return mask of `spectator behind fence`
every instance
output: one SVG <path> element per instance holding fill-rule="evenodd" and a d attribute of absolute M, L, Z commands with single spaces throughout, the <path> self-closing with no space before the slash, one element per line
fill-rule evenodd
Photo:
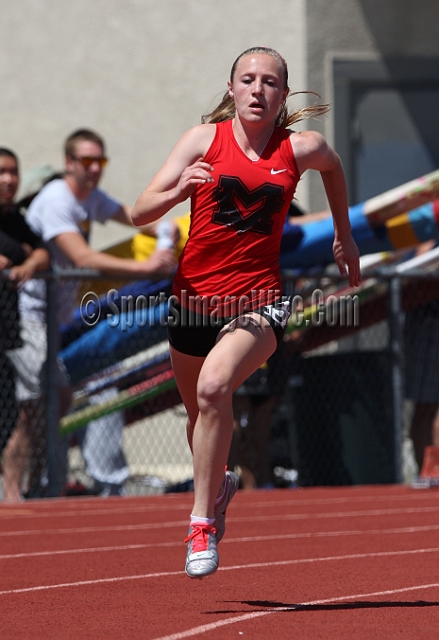
<path fill-rule="evenodd" d="M 419 473 L 422 469 L 425 447 L 430 445 L 439 446 L 439 300 L 434 300 L 423 304 L 407 312 L 405 322 L 405 362 L 406 384 L 406 397 L 413 401 L 414 405 L 410 428 L 410 435 L 414 446 L 415 458 Z M 417 256 L 430 250 L 435 246 L 434 240 L 421 244 L 417 251 Z"/>
<path fill-rule="evenodd" d="M 35 233 L 41 236 L 49 248 L 53 267 L 61 268 L 76 267 L 95 269 L 108 276 L 129 276 L 151 278 L 170 276 L 175 267 L 174 251 L 167 249 L 158 250 L 146 261 L 121 258 L 94 250 L 87 244 L 92 221 L 105 222 L 110 219 L 132 227 L 129 207 L 118 202 L 97 188 L 107 161 L 104 140 L 93 131 L 81 128 L 70 135 L 65 142 L 65 174 L 63 178 L 50 181 L 31 202 L 26 214 L 26 220 Z M 46 356 L 46 295 L 44 280 L 33 279 L 27 283 L 20 294 L 20 311 L 24 322 L 29 328 L 29 340 L 25 346 L 30 351 L 25 359 L 28 364 L 27 379 L 23 380 L 29 396 L 40 408 L 39 414 L 43 416 L 44 392 L 41 377 Z M 60 322 L 68 323 L 78 304 L 79 280 L 63 280 L 58 292 L 58 313 Z M 60 405 L 61 415 L 67 410 L 70 393 L 66 393 L 68 379 L 59 371 L 58 378 L 61 382 L 62 395 Z M 12 469 L 7 469 L 16 480 L 15 494 L 20 492 L 24 467 L 21 462 Z M 39 496 L 40 486 L 30 487 L 30 497 Z"/>
<path fill-rule="evenodd" d="M 21 429 L 23 416 L 16 396 L 15 371 L 11 362 L 14 358 L 15 351 L 22 346 L 22 341 L 19 317 L 17 288 L 21 286 L 32 277 L 37 270 L 49 269 L 49 254 L 41 239 L 33 233 L 23 217 L 15 200 L 19 185 L 19 162 L 15 153 L 5 148 L 0 148 L 0 270 L 9 269 L 9 279 L 0 281 L 0 377 L 1 381 L 0 402 L 0 454 L 4 449 L 3 468 L 7 458 L 11 440 L 10 435 L 18 421 L 17 429 Z M 5 500 L 13 500 L 18 497 L 8 492 L 8 477 L 4 474 L 3 492 Z M 15 450 L 15 455 L 24 456 L 27 447 Z M 33 443 L 35 432 L 27 432 L 26 437 Z"/>
<path fill-rule="evenodd" d="M 282 57 L 272 49 L 256 47 L 241 54 L 233 65 L 227 90 L 217 108 L 203 120 L 203 124 L 189 129 L 178 141 L 165 163 L 136 202 L 132 214 L 137 225 L 159 219 L 177 204 L 191 197 L 191 233 L 174 279 L 173 293 L 178 301 L 169 312 L 168 331 L 172 363 L 178 388 L 188 413 L 187 433 L 194 464 L 194 505 L 190 520 L 185 570 L 189 577 L 201 578 L 216 572 L 219 563 L 217 544 L 224 534 L 226 507 L 236 491 L 238 478 L 225 470 L 233 428 L 232 393 L 274 352 L 283 337 L 289 313 L 290 301 L 282 296 L 278 259 L 283 225 L 299 179 L 306 169 L 321 171 L 333 216 L 335 229 L 334 256 L 341 273 L 348 276 L 352 287 L 360 282 L 359 253 L 351 234 L 344 174 L 339 157 L 319 134 L 311 131 L 295 132 L 287 128 L 301 118 L 325 112 L 328 107 L 316 106 L 289 114 L 285 103 L 289 94 L 287 66 Z M 198 296 L 207 303 L 201 307 L 190 303 Z"/>

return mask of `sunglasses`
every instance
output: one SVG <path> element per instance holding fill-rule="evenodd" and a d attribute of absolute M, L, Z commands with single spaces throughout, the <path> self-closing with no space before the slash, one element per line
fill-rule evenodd
<path fill-rule="evenodd" d="M 84 167 L 88 169 L 94 162 L 98 163 L 101 169 L 105 167 L 108 162 L 108 158 L 104 157 L 105 156 L 97 157 L 85 156 L 81 157 L 71 156 L 72 159 L 81 163 Z"/>

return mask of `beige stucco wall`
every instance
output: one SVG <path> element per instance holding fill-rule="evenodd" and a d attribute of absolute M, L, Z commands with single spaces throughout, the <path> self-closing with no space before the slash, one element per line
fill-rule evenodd
<path fill-rule="evenodd" d="M 13 4 L 2 0 L 2 19 L 0 23 L 0 82 L 2 89 L 0 93 L 0 144 L 12 147 L 21 156 L 23 173 L 37 165 L 49 163 L 56 168 L 62 168 L 62 143 L 67 134 L 78 127 L 86 126 L 97 129 L 106 139 L 111 160 L 101 186 L 123 201 L 132 204 L 158 168 L 184 130 L 200 121 L 200 116 L 211 108 L 225 89 L 232 62 L 241 51 L 256 44 L 271 46 L 279 50 L 290 63 L 292 86 L 303 87 L 304 73 L 305 30 L 303 24 L 304 0 L 206 0 L 58 0 L 22 0 Z M 104 232 L 100 230 L 94 244 L 105 243 Z M 181 205 L 178 211 L 185 211 L 188 205 Z"/>
<path fill-rule="evenodd" d="M 429 57 L 439 56 L 439 40 L 436 27 L 439 23 L 439 0 L 307 0 L 305 7 L 307 28 L 306 47 L 306 78 L 309 85 L 324 97 L 325 101 L 332 101 L 333 81 L 331 61 L 337 57 L 359 60 L 380 59 L 387 56 L 408 56 Z M 308 179 L 308 205 L 311 210 L 319 209 L 322 205 L 321 181 L 319 174 L 311 173 Z M 332 144 L 333 140 L 333 121 L 330 115 L 319 123 L 313 122 L 313 126 L 322 132 Z"/>
<path fill-rule="evenodd" d="M 308 26 L 307 39 L 306 66 L 307 80 L 314 86 L 316 90 L 331 99 L 331 77 L 325 61 L 335 56 L 350 56 L 354 59 L 365 59 L 395 56 L 407 57 L 411 56 L 426 57 L 439 55 L 439 39 L 437 35 L 437 26 L 439 19 L 439 0 L 359 0 L 307 0 L 306 5 L 306 22 Z"/>
<path fill-rule="evenodd" d="M 332 81 L 328 59 L 335 55 L 438 55 L 439 0 L 265 0 L 57 0 L 22 0 L 15 2 L 0 0 L 2 13 L 0 24 L 0 145 L 12 147 L 21 157 L 23 174 L 38 165 L 47 164 L 62 168 L 62 140 L 75 128 L 85 126 L 97 129 L 107 140 L 110 162 L 101 186 L 123 201 L 132 204 L 165 158 L 181 133 L 187 128 L 199 122 L 200 116 L 214 105 L 225 89 L 231 63 L 242 50 L 258 43 L 279 49 L 290 65 L 290 85 L 293 90 L 309 89 L 319 92 L 325 102 L 332 98 Z M 298 198 L 303 207 L 314 210 L 326 206 L 319 176 L 311 174 L 299 185 Z M 94 235 L 94 243 L 101 246 L 122 235 L 112 227 L 109 234 L 101 229 Z M 318 127 L 331 141 L 333 116 L 329 115 L 320 122 L 300 125 Z M 188 208 L 184 203 L 173 213 L 181 213 Z"/>

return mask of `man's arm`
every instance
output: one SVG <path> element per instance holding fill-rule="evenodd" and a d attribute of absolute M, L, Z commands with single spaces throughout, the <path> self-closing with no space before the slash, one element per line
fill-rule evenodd
<path fill-rule="evenodd" d="M 122 224 L 127 225 L 131 227 L 134 227 L 130 214 L 132 208 L 126 205 L 121 205 L 120 207 L 112 217 L 111 219 L 116 221 Z"/>
<path fill-rule="evenodd" d="M 87 243 L 80 233 L 72 232 L 64 232 L 54 238 L 57 247 L 64 252 L 69 259 L 76 267 L 94 269 L 100 271 L 106 275 L 116 277 L 133 275 L 153 279 L 172 276 L 175 266 L 175 258 L 172 250 L 157 250 L 148 260 L 142 261 L 126 258 L 121 258 L 93 250 Z"/>
<path fill-rule="evenodd" d="M 13 238 L 4 232 L 0 231 L 0 254 L 6 258 L 14 265 L 18 265 L 23 263 L 27 257 L 27 253 L 24 248 L 19 241 Z"/>
<path fill-rule="evenodd" d="M 37 248 L 32 250 L 30 254 L 22 264 L 11 268 L 9 276 L 9 279 L 19 285 L 21 285 L 31 279 L 36 271 L 40 271 L 48 269 L 50 265 L 50 258 L 48 250 L 45 248 Z"/>
<path fill-rule="evenodd" d="M 142 226 L 134 226 L 131 216 L 132 208 L 126 205 L 122 205 L 111 219 L 120 223 L 131 227 L 136 230 L 136 233 L 143 233 L 146 235 L 157 238 L 157 232 L 161 221 L 155 221 Z M 170 231 L 172 240 L 174 244 L 178 243 L 180 234 L 177 225 L 171 220 L 169 220 L 171 227 Z"/>
<path fill-rule="evenodd" d="M 9 278 L 18 283 L 26 282 L 33 274 L 35 270 L 42 269 L 47 269 L 49 266 L 49 255 L 42 240 L 35 234 L 31 230 L 22 216 L 18 213 L 12 218 L 13 224 L 11 228 L 13 235 L 0 230 L 0 269 L 12 268 Z M 42 251 L 33 256 L 33 252 L 37 249 Z"/>

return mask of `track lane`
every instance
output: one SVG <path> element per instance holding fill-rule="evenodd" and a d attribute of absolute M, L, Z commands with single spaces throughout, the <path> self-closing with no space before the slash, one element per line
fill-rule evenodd
<path fill-rule="evenodd" d="M 239 492 L 229 509 L 227 534 L 220 546 L 221 566 L 216 575 L 205 581 L 190 581 L 182 572 L 185 550 L 183 542 L 192 495 L 104 500 L 96 499 L 44 501 L 32 505 L 33 513 L 21 513 L 27 504 L 17 506 L 17 515 L 0 516 L 0 601 L 2 609 L 2 640 L 40 637 L 31 629 L 37 629 L 46 640 L 73 639 L 111 640 L 121 637 L 151 640 L 188 632 L 210 640 L 242 637 L 313 640 L 317 638 L 411 638 L 407 630 L 415 628 L 426 639 L 439 628 L 438 550 L 439 492 L 417 492 L 404 487 L 366 487 L 264 492 Z M 171 515 L 172 526 L 162 526 Z M 213 624 L 209 633 L 200 629 Z"/>

